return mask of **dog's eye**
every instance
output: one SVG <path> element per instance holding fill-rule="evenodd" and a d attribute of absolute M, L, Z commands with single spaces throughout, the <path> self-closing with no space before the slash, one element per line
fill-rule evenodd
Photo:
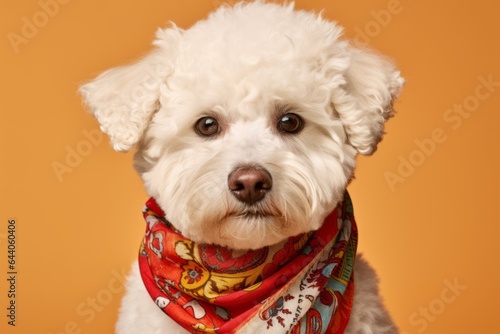
<path fill-rule="evenodd" d="M 300 131 L 303 127 L 303 121 L 301 117 L 296 114 L 292 113 L 289 113 L 282 116 L 278 123 L 278 128 L 281 132 L 292 133 L 296 133 Z"/>
<path fill-rule="evenodd" d="M 202 118 L 198 120 L 195 126 L 195 130 L 199 135 L 207 137 L 215 135 L 220 132 L 220 127 L 216 119 L 212 117 L 207 117 Z"/>

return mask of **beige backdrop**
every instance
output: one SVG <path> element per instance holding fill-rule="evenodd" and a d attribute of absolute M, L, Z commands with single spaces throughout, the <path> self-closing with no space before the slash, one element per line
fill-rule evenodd
<path fill-rule="evenodd" d="M 2 0 L 0 4 L 1 30 L 1 109 L 0 268 L 0 332 L 49 334 L 112 333 L 123 288 L 123 278 L 136 254 L 144 227 L 140 211 L 147 197 L 131 165 L 132 154 L 115 153 L 99 133 L 96 121 L 86 113 L 76 92 L 79 83 L 111 67 L 126 63 L 148 51 L 156 29 L 170 20 L 186 29 L 222 2 L 216 0 L 156 1 Z M 498 333 L 498 238 L 500 231 L 497 210 L 500 137 L 498 133 L 500 89 L 498 2 L 484 0 L 470 1 L 394 0 L 351 1 L 304 1 L 296 2 L 297 7 L 324 11 L 324 16 L 336 20 L 345 27 L 347 36 L 366 43 L 395 59 L 408 82 L 396 107 L 399 113 L 388 123 L 388 133 L 374 157 L 360 159 L 356 179 L 350 187 L 360 231 L 360 249 L 378 270 L 387 306 L 404 333 Z M 9 240 L 16 236 L 14 267 L 9 269 Z M 8 325 L 11 301 L 16 303 L 15 327 Z"/>

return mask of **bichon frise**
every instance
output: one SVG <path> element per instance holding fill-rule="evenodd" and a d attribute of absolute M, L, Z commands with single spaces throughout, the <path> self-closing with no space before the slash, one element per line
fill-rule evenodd
<path fill-rule="evenodd" d="M 127 151 L 136 146 L 135 165 L 151 198 L 143 211 L 147 229 L 139 256 L 130 276 L 116 331 L 121 334 L 230 333 L 397 333 L 396 328 L 381 301 L 374 272 L 362 258 L 356 256 L 357 230 L 346 186 L 352 180 L 356 154 L 371 155 L 383 135 L 384 123 L 393 113 L 392 105 L 403 84 L 400 74 L 388 59 L 341 39 L 342 29 L 319 15 L 294 9 L 293 4 L 279 5 L 256 1 L 219 9 L 186 31 L 175 27 L 158 30 L 153 51 L 134 64 L 109 70 L 80 88 L 86 103 L 117 151 Z"/>

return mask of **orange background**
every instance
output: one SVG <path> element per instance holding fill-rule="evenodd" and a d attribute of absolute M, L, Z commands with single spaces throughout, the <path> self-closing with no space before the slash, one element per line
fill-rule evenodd
<path fill-rule="evenodd" d="M 185 29 L 219 5 L 220 1 L 68 1 L 57 8 L 43 9 L 41 4 L 56 0 L 2 0 L 0 6 L 1 27 L 0 174 L 0 333 L 112 333 L 123 289 L 121 279 L 135 257 L 144 228 L 140 212 L 146 197 L 141 183 L 131 166 L 132 154 L 115 153 L 108 144 L 108 139 L 89 141 L 83 133 L 99 128 L 96 121 L 85 111 L 76 92 L 79 84 L 106 69 L 129 62 L 149 50 L 155 29 L 170 20 Z M 500 83 L 498 2 L 482 0 L 472 1 L 390 0 L 356 1 L 304 1 L 296 2 L 297 7 L 320 11 L 344 26 L 348 37 L 363 39 L 376 49 L 395 59 L 407 82 L 396 108 L 399 112 L 388 124 L 386 137 L 373 157 L 359 159 L 357 178 L 350 187 L 360 231 L 360 249 L 377 269 L 387 306 L 404 333 L 498 333 L 499 267 L 499 220 L 495 210 L 499 185 L 499 125 L 500 86 L 485 87 L 479 77 Z M 17 222 L 17 327 L 7 326 L 7 221 L 12 218 Z M 460 118 L 449 109 L 465 104 L 466 110 Z M 11 39 L 24 34 L 31 37 L 16 46 Z M 54 165 L 68 168 L 58 178 Z M 25 28 L 26 22 L 37 22 L 36 30 Z"/>

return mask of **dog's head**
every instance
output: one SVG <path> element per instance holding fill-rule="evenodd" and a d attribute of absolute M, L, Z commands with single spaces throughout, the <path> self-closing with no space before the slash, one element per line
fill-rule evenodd
<path fill-rule="evenodd" d="M 340 38 L 343 29 L 315 14 L 294 10 L 292 5 L 284 6 L 255 2 L 222 8 L 188 30 L 181 30 L 175 27 L 158 31 L 154 50 L 135 64 L 109 70 L 81 88 L 85 101 L 117 151 L 127 151 L 137 145 L 136 166 L 148 191 L 165 211 L 168 219 L 183 235 L 197 242 L 214 243 L 236 249 L 258 248 L 276 243 L 288 237 L 319 228 L 325 218 L 342 198 L 346 186 L 352 176 L 357 153 L 368 155 L 374 152 L 382 136 L 385 122 L 392 114 L 392 103 L 404 81 L 390 61 L 372 52 L 355 47 Z"/>

